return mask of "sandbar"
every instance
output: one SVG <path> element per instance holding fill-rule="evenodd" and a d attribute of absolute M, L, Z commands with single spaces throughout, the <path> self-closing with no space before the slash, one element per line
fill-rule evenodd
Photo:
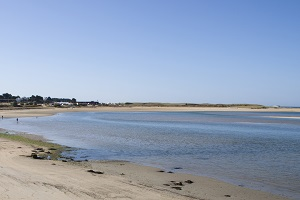
<path fill-rule="evenodd" d="M 71 112 L 154 112 L 158 111 L 163 112 L 199 112 L 204 111 L 208 112 L 213 111 L 225 112 L 223 111 L 232 112 L 300 112 L 300 108 L 277 108 L 255 109 L 246 108 L 232 107 L 227 107 L 223 108 L 217 107 L 153 107 L 107 107 L 82 107 L 62 108 L 48 107 L 36 109 L 20 109 L 4 110 L 0 110 L 0 116 L 10 118 L 15 117 L 13 118 L 22 117 L 33 117 L 48 116 L 53 115 L 58 113 Z"/>

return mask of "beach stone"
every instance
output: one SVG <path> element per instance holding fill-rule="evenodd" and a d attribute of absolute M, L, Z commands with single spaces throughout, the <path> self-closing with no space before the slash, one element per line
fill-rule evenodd
<path fill-rule="evenodd" d="M 178 190 L 182 190 L 182 188 L 177 186 L 175 186 L 171 188 Z"/>
<path fill-rule="evenodd" d="M 183 183 L 181 182 L 173 182 L 174 186 L 175 185 L 183 186 Z"/>
<path fill-rule="evenodd" d="M 37 154 L 33 153 L 31 155 L 32 158 L 36 158 L 37 156 Z"/>
<path fill-rule="evenodd" d="M 186 180 L 188 181 L 185 181 L 185 183 L 192 184 L 194 182 L 190 180 Z"/>
<path fill-rule="evenodd" d="M 35 159 L 44 159 L 36 154 L 32 154 L 32 158 Z"/>
<path fill-rule="evenodd" d="M 167 173 L 175 173 L 171 171 L 170 171 Z"/>
<path fill-rule="evenodd" d="M 231 197 L 231 195 L 223 195 L 226 197 Z"/>
<path fill-rule="evenodd" d="M 158 170 L 160 171 L 156 171 L 159 172 L 166 172 L 163 170 Z"/>
<path fill-rule="evenodd" d="M 98 174 L 104 174 L 104 172 L 91 170 L 87 170 L 87 172 Z"/>
<path fill-rule="evenodd" d="M 58 150 L 55 148 L 50 148 L 47 150 Z"/>
<path fill-rule="evenodd" d="M 180 169 L 184 169 L 181 167 L 176 167 L 173 169 L 177 170 Z"/>

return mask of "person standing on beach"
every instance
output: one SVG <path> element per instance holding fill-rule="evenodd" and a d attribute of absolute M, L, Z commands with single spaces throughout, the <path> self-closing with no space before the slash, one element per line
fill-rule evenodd
<path fill-rule="evenodd" d="M 18 118 L 16 120 L 18 123 Z"/>

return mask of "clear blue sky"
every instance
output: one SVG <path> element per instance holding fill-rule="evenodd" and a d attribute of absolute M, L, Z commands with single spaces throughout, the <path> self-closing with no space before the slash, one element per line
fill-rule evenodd
<path fill-rule="evenodd" d="M 275 105 L 300 106 L 300 0 L 294 0 L 147 0 L 62 0 L 35 1 L 29 0 L 0 0 L 0 93 L 8 92 L 14 95 L 27 96 L 36 95 L 56 97 L 74 97 L 78 100 L 98 100 L 102 102 L 160 102 L 205 103 L 255 103 L 267 105 Z"/>

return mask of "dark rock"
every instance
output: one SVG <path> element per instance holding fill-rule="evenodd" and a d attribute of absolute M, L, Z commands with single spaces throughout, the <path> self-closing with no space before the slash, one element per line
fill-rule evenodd
<path fill-rule="evenodd" d="M 52 148 L 47 149 L 50 150 L 56 150 L 58 149 Z"/>
<path fill-rule="evenodd" d="M 164 184 L 162 185 L 169 186 L 170 186 L 170 184 Z"/>
<path fill-rule="evenodd" d="M 166 172 L 163 170 L 158 170 L 160 171 L 156 171 L 159 172 Z"/>
<path fill-rule="evenodd" d="M 91 170 L 88 170 L 86 171 L 92 173 L 97 174 L 104 174 L 104 172 Z"/>
<path fill-rule="evenodd" d="M 40 151 L 44 151 L 44 149 L 42 148 L 37 148 L 34 150 Z"/>
<path fill-rule="evenodd" d="M 177 186 L 175 186 L 171 188 L 178 190 L 182 190 L 182 188 Z"/>
<path fill-rule="evenodd" d="M 62 162 L 67 162 L 67 160 L 62 160 Z"/>
<path fill-rule="evenodd" d="M 173 182 L 174 186 L 175 185 L 183 186 L 183 183 L 181 182 Z"/>
<path fill-rule="evenodd" d="M 43 157 L 41 157 L 36 154 L 32 154 L 32 158 L 35 159 L 43 159 Z"/>
<path fill-rule="evenodd" d="M 175 173 L 171 171 L 170 171 L 167 173 Z"/>
<path fill-rule="evenodd" d="M 122 175 L 126 175 L 123 173 L 119 174 Z"/>
<path fill-rule="evenodd" d="M 192 184 L 194 182 L 190 180 L 186 180 L 188 181 L 185 181 L 185 183 Z"/>
<path fill-rule="evenodd" d="M 21 147 L 16 147 L 19 148 L 23 148 Z"/>
<path fill-rule="evenodd" d="M 184 169 L 180 167 L 176 167 L 173 169 L 177 170 L 175 169 L 179 170 L 177 169 Z"/>
<path fill-rule="evenodd" d="M 223 195 L 226 197 L 231 197 L 231 195 Z"/>

